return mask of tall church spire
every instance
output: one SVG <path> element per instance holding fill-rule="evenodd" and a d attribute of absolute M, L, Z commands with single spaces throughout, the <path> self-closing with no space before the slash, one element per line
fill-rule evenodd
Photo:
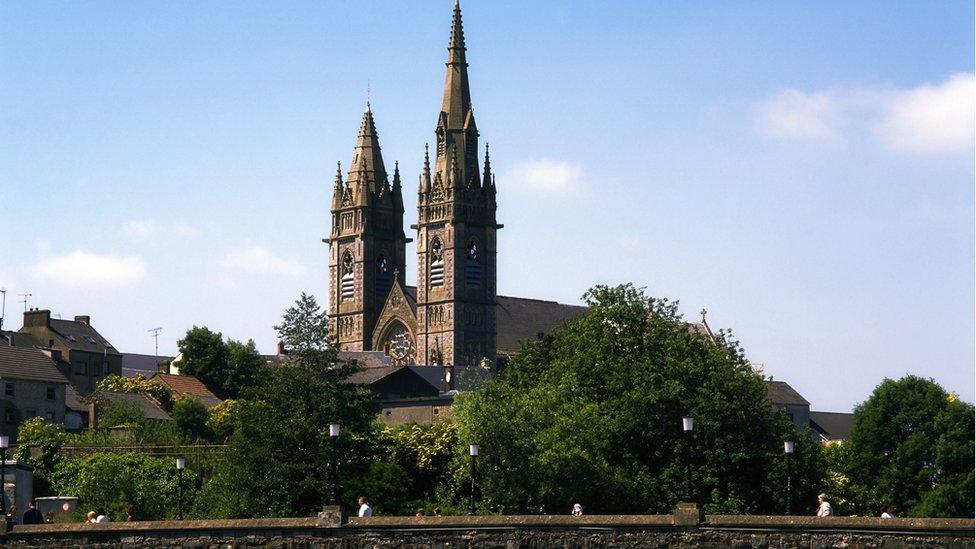
<path fill-rule="evenodd" d="M 369 102 L 368 101 L 364 112 L 347 181 L 349 187 L 355 189 L 361 185 L 373 193 L 378 192 L 379 188 L 388 184 L 387 175 L 382 157 L 375 125 Z"/>
<path fill-rule="evenodd" d="M 464 38 L 460 5 L 456 3 L 454 9 L 451 35 L 448 50 L 447 68 L 442 106 L 442 112 L 447 113 L 446 129 L 463 129 L 471 103 L 467 71 L 466 50 Z"/>

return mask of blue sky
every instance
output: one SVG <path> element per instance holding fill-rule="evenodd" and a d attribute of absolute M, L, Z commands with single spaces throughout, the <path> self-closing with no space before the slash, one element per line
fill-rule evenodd
<path fill-rule="evenodd" d="M 499 292 L 576 303 L 589 286 L 633 281 L 655 296 L 678 299 L 688 319 L 704 307 L 713 328 L 732 328 L 753 361 L 800 391 L 819 410 L 849 410 L 885 378 L 912 373 L 934 378 L 969 401 L 974 399 L 973 7 L 972 2 L 656 3 L 467 1 L 463 5 L 474 106 L 483 140 L 490 142 L 499 188 Z M 0 286 L 8 289 L 5 328 L 20 327 L 20 294 L 64 317 L 90 313 L 94 326 L 125 352 L 153 352 L 149 329 L 161 325 L 160 353 L 174 353 L 177 339 L 193 324 L 208 326 L 234 339 L 253 338 L 264 352 L 272 352 L 279 315 L 303 291 L 326 296 L 328 210 L 336 160 L 348 166 L 368 86 L 385 161 L 399 160 L 407 190 L 413 190 L 439 108 L 452 2 L 373 2 L 29 2 L 0 4 Z M 408 191 L 406 219 L 416 220 L 415 196 Z"/>

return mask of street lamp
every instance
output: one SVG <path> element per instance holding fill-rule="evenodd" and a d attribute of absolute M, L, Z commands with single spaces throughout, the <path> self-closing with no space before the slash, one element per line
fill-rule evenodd
<path fill-rule="evenodd" d="M 183 520 L 183 471 L 185 468 L 185 458 L 181 456 L 176 458 L 176 467 L 178 471 L 178 520 Z"/>
<path fill-rule="evenodd" d="M 786 491 L 786 515 L 791 515 L 791 465 L 792 457 L 795 447 L 793 440 L 788 440 L 784 442 L 784 453 L 786 454 L 787 462 Z"/>
<path fill-rule="evenodd" d="M 337 449 L 338 439 L 340 432 L 340 423 L 329 423 L 329 432 L 332 448 L 332 456 L 331 505 L 335 506 L 339 505 L 338 486 L 338 460 Z"/>
<path fill-rule="evenodd" d="M 6 485 L 5 465 L 6 459 L 6 453 L 9 446 L 9 436 L 0 436 L 0 514 L 2 514 L 5 521 L 7 520 L 6 495 L 5 485 Z"/>
<path fill-rule="evenodd" d="M 682 427 L 686 437 L 685 444 L 685 467 L 686 465 L 684 493 L 683 501 L 687 503 L 691 501 L 691 489 L 690 466 L 690 449 L 692 436 L 692 432 L 694 427 L 694 418 L 685 415 L 682 419 Z"/>
<path fill-rule="evenodd" d="M 471 490 L 470 494 L 468 515 L 476 515 L 475 504 L 476 474 L 477 474 L 476 461 L 479 454 L 479 447 L 476 443 L 469 445 L 469 453 L 471 457 Z"/>

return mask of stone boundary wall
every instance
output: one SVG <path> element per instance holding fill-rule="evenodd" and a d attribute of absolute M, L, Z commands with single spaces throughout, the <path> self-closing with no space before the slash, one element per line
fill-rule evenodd
<path fill-rule="evenodd" d="M 83 547 L 112 548 L 147 547 L 242 548 L 261 547 L 286 548 L 373 548 L 468 547 L 475 548 L 614 547 L 743 548 L 762 547 L 927 548 L 946 547 L 974 549 L 974 519 L 888 519 L 851 517 L 751 516 L 711 515 L 695 526 L 676 525 L 674 515 L 615 515 L 574 517 L 565 515 L 532 516 L 390 517 L 352 518 L 340 527 L 323 527 L 319 518 L 177 521 L 89 524 L 85 523 L 19 526 L 0 537 L 0 545 L 6 548 L 47 547 L 79 548 Z"/>

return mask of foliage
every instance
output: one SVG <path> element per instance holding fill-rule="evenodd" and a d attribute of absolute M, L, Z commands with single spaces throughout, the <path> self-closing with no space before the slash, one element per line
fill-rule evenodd
<path fill-rule="evenodd" d="M 373 461 L 364 474 L 356 477 L 346 485 L 347 500 L 354 499 L 360 495 L 366 496 L 374 510 L 374 515 L 409 516 L 414 514 L 415 509 L 423 506 L 423 501 L 412 497 L 412 484 L 411 479 L 407 472 L 397 464 L 381 461 Z"/>
<path fill-rule="evenodd" d="M 730 333 L 721 332 L 714 342 L 692 331 L 677 314 L 677 303 L 645 297 L 643 291 L 628 285 L 615 287 L 597 286 L 585 294 L 591 312 L 562 330 L 525 345 L 506 370 L 477 393 L 462 394 L 455 400 L 454 413 L 458 423 L 458 440 L 451 469 L 456 473 L 445 489 L 459 498 L 467 493 L 467 444 L 477 442 L 481 448 L 479 483 L 485 508 L 502 512 L 567 512 L 570 499 L 576 497 L 593 513 L 669 513 L 684 492 L 686 440 L 680 428 L 683 413 L 696 418 L 690 455 L 695 498 L 710 512 L 783 512 L 785 475 L 783 439 L 794 439 L 798 447 L 793 472 L 793 501 L 804 501 L 822 487 L 823 457 L 813 439 L 797 434 L 785 414 L 771 410 L 762 377 L 754 372 Z"/>
<path fill-rule="evenodd" d="M 368 470 L 369 462 L 361 458 L 373 454 L 375 433 L 372 421 L 379 408 L 374 396 L 365 388 L 344 382 L 355 368 L 337 360 L 334 348 L 328 343 L 327 320 L 312 296 L 302 294 L 296 305 L 286 311 L 282 325 L 276 327 L 289 352 L 289 362 L 263 369 L 257 386 L 245 392 L 245 399 L 235 407 L 226 463 L 205 487 L 199 505 L 218 517 L 300 516 L 316 512 L 329 497 L 332 444 L 328 431 L 328 423 L 339 422 L 343 429 L 338 441 L 343 482 L 350 486 Z M 343 500 L 350 507 L 355 496 L 343 490 Z"/>
<path fill-rule="evenodd" d="M 409 488 L 409 499 L 431 501 L 435 500 L 435 488 L 446 479 L 446 475 L 457 440 L 457 426 L 450 422 L 444 421 L 429 425 L 408 424 L 385 428 L 380 434 L 380 442 L 388 459 L 405 471 L 411 481 Z"/>
<path fill-rule="evenodd" d="M 199 327 L 195 325 L 187 331 L 185 337 L 177 341 L 182 361 L 179 365 L 179 371 L 181 375 L 187 375 L 196 377 L 212 391 L 220 396 L 224 396 L 224 384 L 227 374 L 227 368 L 229 353 L 228 347 L 223 340 L 221 333 L 213 331 L 206 327 Z"/>
<path fill-rule="evenodd" d="M 35 467 L 33 474 L 33 493 L 36 497 L 54 495 L 52 483 L 52 476 L 60 458 L 60 447 L 65 444 L 69 436 L 65 431 L 64 426 L 60 424 L 49 423 L 38 416 L 25 421 L 20 425 L 17 438 L 18 444 L 14 457 L 18 461 L 29 463 Z M 40 451 L 32 456 L 31 447 L 35 447 Z"/>
<path fill-rule="evenodd" d="M 146 395 L 155 400 L 163 409 L 168 411 L 172 409 L 174 399 L 172 393 L 168 388 L 158 381 L 154 379 L 148 379 L 141 375 L 141 374 L 134 378 L 128 378 L 114 374 L 110 374 L 97 383 L 98 389 L 111 392 L 138 393 Z"/>
<path fill-rule="evenodd" d="M 206 406 L 196 399 L 189 396 L 178 401 L 174 406 L 172 414 L 172 419 L 181 438 L 188 443 L 197 443 L 206 442 L 209 437 L 207 428 L 208 410 Z"/>
<path fill-rule="evenodd" d="M 244 402 L 240 400 L 230 399 L 225 399 L 209 410 L 206 422 L 206 427 L 216 443 L 223 443 L 232 435 L 235 418 L 240 412 L 240 407 Z"/>
<path fill-rule="evenodd" d="M 257 350 L 253 340 L 248 340 L 246 344 L 231 339 L 227 344 L 228 353 L 227 366 L 222 379 L 222 395 L 227 398 L 237 398 L 247 389 L 254 386 L 256 376 L 265 362 Z"/>
<path fill-rule="evenodd" d="M 885 379 L 865 402 L 856 408 L 849 446 L 839 466 L 849 479 L 845 493 L 856 513 L 875 516 L 885 504 L 892 504 L 896 515 L 943 517 L 972 517 L 974 513 L 974 410 L 972 405 L 958 400 L 933 381 L 913 376 L 907 376 L 897 381 Z"/>
<path fill-rule="evenodd" d="M 106 405 L 102 410 L 101 415 L 98 419 L 98 427 L 103 428 L 108 428 L 127 427 L 137 431 L 146 420 L 145 414 L 137 404 L 127 401 L 120 401 Z"/>
<path fill-rule="evenodd" d="M 102 507 L 115 520 L 123 520 L 125 505 L 132 504 L 141 518 L 148 520 L 174 519 L 177 513 L 178 475 L 173 460 L 168 458 L 157 458 L 139 454 L 117 454 L 97 453 L 81 459 L 62 459 L 55 476 L 55 488 L 59 494 L 78 496 L 80 506 L 93 509 Z M 184 502 L 191 502 L 195 491 L 196 474 L 188 469 L 184 471 Z"/>

